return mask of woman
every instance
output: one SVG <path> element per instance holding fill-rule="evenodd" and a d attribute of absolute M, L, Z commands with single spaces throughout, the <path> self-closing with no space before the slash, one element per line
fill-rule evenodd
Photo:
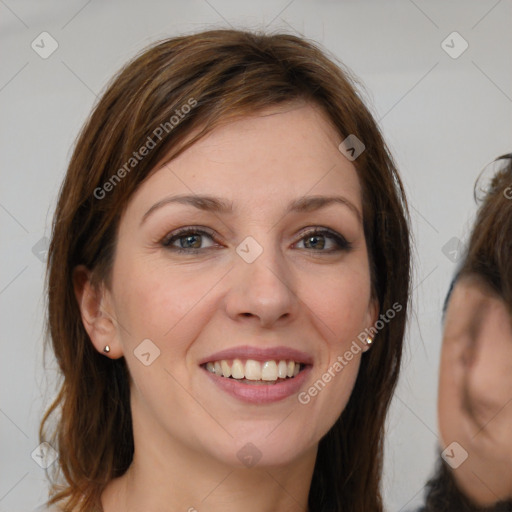
<path fill-rule="evenodd" d="M 445 303 L 445 310 L 438 407 L 440 432 L 444 449 L 434 478 L 428 483 L 426 504 L 422 512 L 440 512 L 456 510 L 462 512 L 486 511 L 493 512 L 512 511 L 512 438 L 510 434 L 512 421 L 512 153 L 498 158 L 506 163 L 493 177 L 488 191 L 481 205 L 472 231 L 466 256 L 455 278 Z"/>
<path fill-rule="evenodd" d="M 49 332 L 63 378 L 60 393 L 41 424 L 41 438 L 57 447 L 63 478 L 52 486 L 50 502 L 67 511 L 204 510 L 382 511 L 380 488 L 384 421 L 399 372 L 409 292 L 410 254 L 407 206 L 400 178 L 375 122 L 357 94 L 350 76 L 311 43 L 291 35 L 265 35 L 233 30 L 218 30 L 165 40 L 144 51 L 115 77 L 92 113 L 77 142 L 59 198 L 53 228 L 48 264 Z M 46 438 L 46 422 L 55 412 L 59 414 L 55 436 Z"/>

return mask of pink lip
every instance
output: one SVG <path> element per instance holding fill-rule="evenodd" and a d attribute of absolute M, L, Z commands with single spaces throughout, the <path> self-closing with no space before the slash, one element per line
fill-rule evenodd
<path fill-rule="evenodd" d="M 283 346 L 268 348 L 255 347 L 246 345 L 231 348 L 220 351 L 203 358 L 199 361 L 199 365 L 214 361 L 240 359 L 245 360 L 250 359 L 262 362 L 270 360 L 291 360 L 308 365 L 313 365 L 313 359 L 310 355 L 295 349 Z"/>
<path fill-rule="evenodd" d="M 203 368 L 208 376 L 220 389 L 234 397 L 245 402 L 259 404 L 272 403 L 286 398 L 298 392 L 310 372 L 313 362 L 312 356 L 295 349 L 283 346 L 268 348 L 249 346 L 245 345 L 222 350 L 200 360 L 198 364 L 203 365 L 208 362 L 238 359 L 244 360 L 251 359 L 262 362 L 272 360 L 278 361 L 283 360 L 299 362 L 306 365 L 297 376 L 279 381 L 274 384 L 247 384 L 235 379 L 227 378 L 214 374 Z"/>
<path fill-rule="evenodd" d="M 207 375 L 221 390 L 242 401 L 255 404 L 265 404 L 279 401 L 297 393 L 307 377 L 312 367 L 308 365 L 296 376 L 282 381 L 275 384 L 246 384 L 235 379 L 227 378 L 214 374 L 203 368 Z M 294 359 L 293 356 L 288 359 Z"/>

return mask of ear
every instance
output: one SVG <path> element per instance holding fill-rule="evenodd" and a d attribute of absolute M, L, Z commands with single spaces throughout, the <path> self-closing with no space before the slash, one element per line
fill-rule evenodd
<path fill-rule="evenodd" d="M 371 298 L 366 317 L 366 328 L 371 332 L 377 322 L 380 308 L 379 302 L 377 298 Z M 363 352 L 367 351 L 371 348 L 371 344 L 367 343 L 364 343 Z M 371 337 L 373 342 L 373 336 L 369 336 Z"/>
<path fill-rule="evenodd" d="M 117 335 L 116 323 L 114 319 L 110 293 L 102 286 L 97 290 L 91 283 L 92 272 L 83 265 L 78 265 L 73 272 L 73 284 L 75 296 L 81 313 L 82 321 L 92 343 L 98 352 L 113 359 L 116 359 L 123 356 L 122 348 Z M 104 349 L 108 344 L 110 351 L 105 354 Z"/>

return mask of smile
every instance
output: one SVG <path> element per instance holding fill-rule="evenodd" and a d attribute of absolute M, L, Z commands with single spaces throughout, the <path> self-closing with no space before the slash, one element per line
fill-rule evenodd
<path fill-rule="evenodd" d="M 233 379 L 249 384 L 264 383 L 270 384 L 296 377 L 306 366 L 302 363 L 286 359 L 276 360 L 259 361 L 252 359 L 243 360 L 241 359 L 235 359 L 231 360 L 224 359 L 220 360 L 207 362 L 202 366 L 209 372 L 222 377 Z"/>
<path fill-rule="evenodd" d="M 217 389 L 241 402 L 260 405 L 268 404 L 289 398 L 297 394 L 311 375 L 314 359 L 311 354 L 288 346 L 260 347 L 253 345 L 231 347 L 205 356 L 198 361 L 203 374 Z"/>

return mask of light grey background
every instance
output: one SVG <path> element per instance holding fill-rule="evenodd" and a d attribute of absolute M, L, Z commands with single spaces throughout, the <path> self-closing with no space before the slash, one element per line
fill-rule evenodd
<path fill-rule="evenodd" d="M 358 74 L 368 90 L 367 100 L 379 123 L 402 172 L 411 206 L 415 243 L 414 311 L 410 321 L 403 372 L 389 419 L 384 482 L 385 501 L 390 512 L 405 510 L 420 502 L 424 485 L 434 463 L 437 438 L 436 397 L 441 327 L 440 323 L 442 302 L 456 265 L 441 250 L 453 236 L 464 240 L 474 214 L 473 183 L 480 170 L 495 157 L 511 150 L 512 78 L 512 0 L 447 1 L 318 1 L 292 0 L 241 2 L 233 0 L 155 1 L 33 1 L 0 0 L 1 43 L 0 48 L 1 163 L 0 216 L 2 239 L 0 258 L 0 296 L 2 333 L 0 367 L 0 512 L 30 511 L 45 499 L 45 474 L 30 456 L 38 444 L 38 422 L 54 391 L 55 365 L 50 364 L 45 376 L 42 362 L 43 290 L 44 264 L 31 250 L 44 236 L 48 237 L 55 202 L 76 135 L 108 78 L 140 49 L 157 39 L 211 27 L 264 28 L 302 34 L 320 43 Z M 455 60 L 446 53 L 441 44 L 455 30 L 470 44 L 467 50 Z M 30 46 L 44 30 L 58 42 L 57 50 L 44 60 Z M 453 36 L 447 42 L 455 52 L 462 47 Z"/>

